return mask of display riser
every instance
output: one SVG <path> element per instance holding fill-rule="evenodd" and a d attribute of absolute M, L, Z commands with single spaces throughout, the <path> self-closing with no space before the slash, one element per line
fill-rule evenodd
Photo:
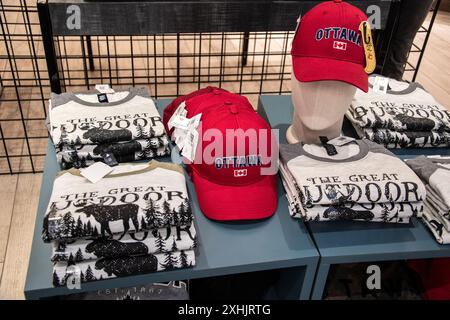
<path fill-rule="evenodd" d="M 302 222 L 294 221 L 290 218 L 286 201 L 282 191 L 281 181 L 278 180 L 279 203 L 275 215 L 269 219 L 248 223 L 222 223 L 212 221 L 204 217 L 199 208 L 194 187 L 187 175 L 187 186 L 194 214 L 199 246 L 196 250 L 196 266 L 192 268 L 161 272 L 104 280 L 81 284 L 81 289 L 53 288 L 52 283 L 51 244 L 44 243 L 41 238 L 43 218 L 51 195 L 53 180 L 59 170 L 53 144 L 49 141 L 33 240 L 24 294 L 27 299 L 38 299 L 84 292 L 142 285 L 158 282 L 203 278 L 276 269 L 280 270 L 279 280 L 268 293 L 268 298 L 279 299 L 309 299 L 319 258 L 317 251 L 306 227 Z M 163 109 L 171 100 L 162 100 L 157 103 L 160 114 L 163 114 Z"/>

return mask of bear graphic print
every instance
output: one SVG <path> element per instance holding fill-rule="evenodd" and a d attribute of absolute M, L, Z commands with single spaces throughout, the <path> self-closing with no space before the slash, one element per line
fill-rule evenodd
<path fill-rule="evenodd" d="M 174 246 L 179 250 L 190 250 L 196 247 L 196 233 L 193 223 L 189 226 L 181 226 L 156 229 L 149 231 L 125 234 L 119 234 L 98 239 L 80 239 L 73 241 L 53 241 L 52 262 L 61 262 L 65 261 L 71 264 L 85 260 L 93 260 L 101 258 L 110 258 L 108 259 L 120 258 L 137 255 L 142 255 L 158 253 L 164 253 L 172 251 Z"/>
<path fill-rule="evenodd" d="M 59 262 L 54 265 L 53 270 L 53 284 L 55 287 L 68 285 L 68 282 L 73 281 L 80 283 L 90 282 L 98 280 L 148 273 L 163 271 L 168 271 L 183 268 L 193 267 L 195 264 L 195 254 L 193 250 L 168 252 L 163 254 L 151 254 L 124 258 L 110 259 L 104 258 L 97 260 L 88 260 L 70 264 L 67 262 Z"/>
<path fill-rule="evenodd" d="M 61 166 L 64 170 L 72 168 L 82 168 L 87 167 L 98 161 L 103 161 L 106 153 L 112 154 L 118 162 L 130 162 L 138 160 L 149 159 L 156 157 L 165 156 L 170 154 L 169 142 L 166 136 L 156 138 L 133 140 L 134 141 L 113 143 L 97 145 L 81 145 L 75 144 L 63 145 L 59 148 L 57 148 L 57 159 Z"/>
<path fill-rule="evenodd" d="M 174 226 L 186 226 L 192 223 L 192 214 L 185 184 L 185 179 L 181 167 L 173 164 L 161 163 L 154 160 L 147 164 L 125 165 L 116 166 L 111 173 L 95 184 L 82 177 L 76 168 L 61 172 L 55 180 L 51 197 L 43 225 L 43 241 L 48 242 L 54 240 L 107 237 L 119 234 L 124 234 Z"/>

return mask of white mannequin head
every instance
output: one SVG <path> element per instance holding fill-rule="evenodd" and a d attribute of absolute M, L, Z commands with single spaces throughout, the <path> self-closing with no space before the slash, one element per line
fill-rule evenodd
<path fill-rule="evenodd" d="M 344 116 L 349 107 L 357 89 L 352 85 L 338 81 L 299 82 L 292 73 L 291 85 L 292 83 L 292 101 L 294 106 L 293 125 L 288 129 L 287 138 L 289 143 L 294 143 L 301 141 L 308 143 L 320 143 L 319 136 L 325 136 L 331 139 L 340 135 Z"/>

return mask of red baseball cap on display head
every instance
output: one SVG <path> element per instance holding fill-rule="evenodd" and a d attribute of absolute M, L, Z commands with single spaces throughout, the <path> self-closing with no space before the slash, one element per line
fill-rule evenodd
<path fill-rule="evenodd" d="M 361 22 L 367 21 L 367 17 L 360 9 L 340 0 L 334 0 L 319 4 L 306 13 L 300 20 L 292 45 L 291 53 L 294 73 L 297 80 L 301 82 L 309 82 L 325 80 L 334 80 L 348 83 L 366 92 L 368 91 L 368 75 L 365 71 L 365 55 L 362 36 L 359 30 Z"/>
<path fill-rule="evenodd" d="M 200 132 L 203 138 L 198 144 L 194 163 L 188 165 L 189 172 L 195 187 L 199 205 L 204 215 L 211 219 L 221 221 L 265 219 L 273 215 L 277 207 L 276 161 L 273 156 L 278 153 L 275 142 L 270 126 L 252 109 L 241 103 L 224 100 L 221 106 L 214 107 L 214 112 L 206 112 L 202 118 L 202 127 Z M 273 168 L 269 173 L 264 171 Z"/>

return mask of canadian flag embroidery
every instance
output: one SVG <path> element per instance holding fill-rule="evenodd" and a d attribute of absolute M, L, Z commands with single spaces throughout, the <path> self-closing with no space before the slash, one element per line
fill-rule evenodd
<path fill-rule="evenodd" d="M 241 169 L 237 170 L 234 170 L 234 177 L 243 177 L 247 176 L 247 169 Z"/>
<path fill-rule="evenodd" d="M 342 50 L 345 51 L 347 47 L 347 43 L 339 41 L 334 41 L 333 48 L 338 50 Z"/>

